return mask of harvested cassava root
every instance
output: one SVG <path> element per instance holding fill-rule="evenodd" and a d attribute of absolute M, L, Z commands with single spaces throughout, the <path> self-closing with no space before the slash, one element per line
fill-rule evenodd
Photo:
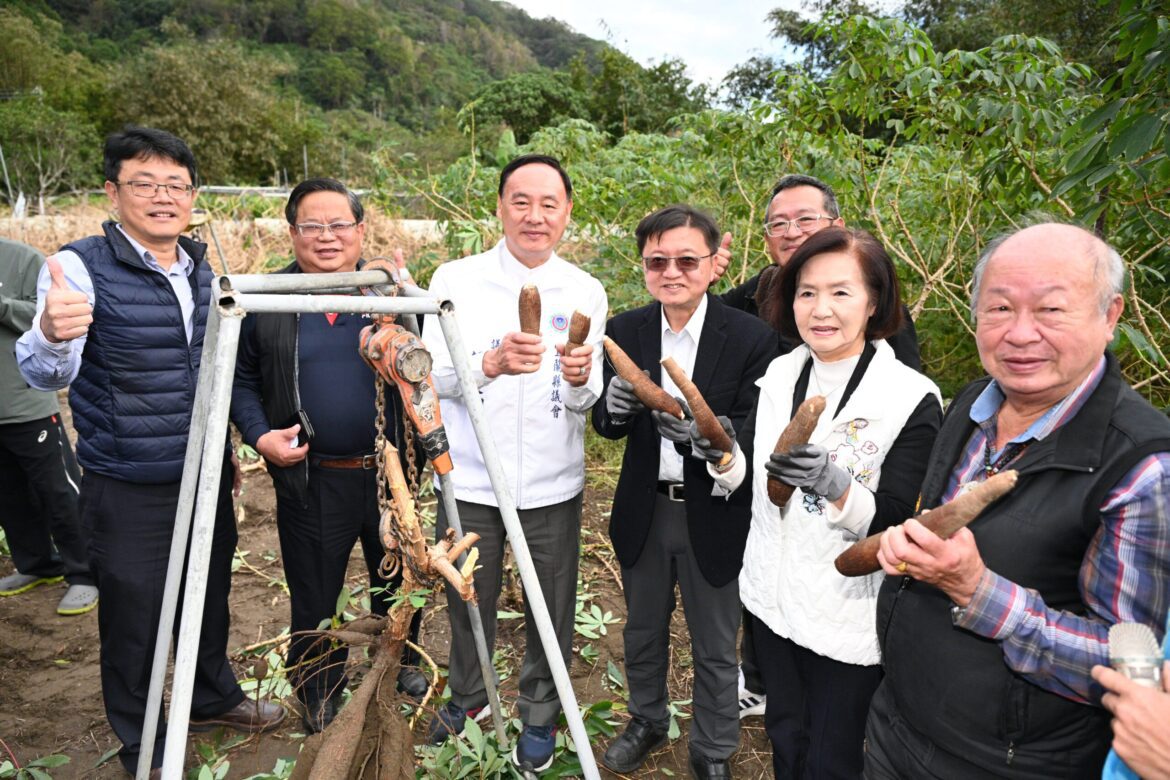
<path fill-rule="evenodd" d="M 564 348 L 564 354 L 569 355 L 573 349 L 583 346 L 589 332 L 591 325 L 591 317 L 578 311 L 574 311 L 571 316 L 567 341 Z"/>
<path fill-rule="evenodd" d="M 798 445 L 807 444 L 826 406 L 826 399 L 822 396 L 818 395 L 806 399 L 798 408 L 796 413 L 779 437 L 774 449 L 774 453 L 786 453 Z M 795 491 L 794 487 L 770 476 L 767 480 L 767 490 L 770 501 L 782 509 Z"/>
<path fill-rule="evenodd" d="M 987 506 L 1013 489 L 1017 483 L 1018 473 L 1013 469 L 993 475 L 948 503 L 919 515 L 916 519 L 942 539 L 948 538 L 978 517 Z M 881 537 L 880 533 L 866 537 L 854 544 L 835 559 L 834 564 L 839 573 L 848 577 L 863 576 L 878 571 L 881 567 L 877 557 Z"/>
<path fill-rule="evenodd" d="M 671 357 L 667 357 L 661 360 L 661 365 L 682 393 L 689 406 L 699 432 L 714 447 L 722 451 L 724 455 L 720 465 L 724 466 L 731 460 L 733 447 L 732 442 L 696 386 Z"/>
<path fill-rule="evenodd" d="M 540 293 L 537 287 L 533 285 L 524 285 L 520 291 L 519 300 L 519 319 L 521 332 L 533 335 L 540 335 L 541 307 Z"/>
<path fill-rule="evenodd" d="M 618 375 L 633 386 L 633 392 L 646 407 L 672 415 L 680 419 L 685 418 L 680 404 L 646 376 L 621 348 L 610 337 L 604 337 L 604 346 L 610 361 Z"/>

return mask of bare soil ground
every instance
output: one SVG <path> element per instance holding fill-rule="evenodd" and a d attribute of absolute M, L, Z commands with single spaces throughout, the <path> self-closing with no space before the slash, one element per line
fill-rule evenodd
<path fill-rule="evenodd" d="M 60 617 L 54 612 L 65 584 L 43 586 L 20 596 L 0 599 L 0 741 L 0 761 L 14 757 L 21 764 L 50 753 L 67 755 L 71 762 L 51 771 L 54 778 L 121 778 L 126 776 L 113 754 L 119 745 L 105 719 L 100 686 L 96 611 L 77 617 Z M 242 649 L 284 634 L 288 623 L 288 598 L 278 583 L 283 579 L 271 483 L 263 469 L 246 474 L 244 492 L 237 502 L 239 546 L 247 563 L 234 573 L 231 597 L 232 623 L 229 647 L 241 678 L 247 677 L 252 659 Z M 597 476 L 613 468 L 594 462 L 586 495 L 582 534 L 581 585 L 591 602 L 617 619 L 597 641 L 576 635 L 571 676 L 580 705 L 613 700 L 619 731 L 625 721 L 623 692 L 608 679 L 610 660 L 624 673 L 621 633 L 625 613 L 618 566 L 606 534 L 612 479 Z M 229 758 L 228 778 L 242 778 L 271 771 L 279 758 L 295 758 L 303 736 L 300 719 L 291 713 L 279 730 L 223 748 L 235 735 L 221 731 L 189 738 L 186 767 L 203 764 L 199 747 Z M 760 717 L 742 721 L 740 749 L 732 767 L 736 778 L 758 778 L 770 775 L 770 751 Z M 680 606 L 672 623 L 669 691 L 672 702 L 689 701 L 692 672 L 689 634 Z M 522 619 L 501 620 L 497 644 L 509 673 L 501 684 L 501 695 L 513 715 L 524 639 Z M 681 735 L 651 756 L 644 768 L 628 777 L 688 777 L 687 718 L 680 718 Z M 420 643 L 439 666 L 446 664 L 449 637 L 443 597 L 436 607 L 433 597 L 425 611 Z M 499 605 L 501 611 L 523 612 L 518 576 L 509 578 Z M 356 589 L 366 584 L 360 555 L 354 553 L 347 583 Z M 590 663 L 582 658 L 579 650 L 588 643 L 599 653 Z M 0 555 L 0 577 L 14 570 L 9 559 Z M 429 714 L 421 718 L 415 730 L 420 740 Z M 598 761 L 608 742 L 591 746 Z M 602 768 L 602 777 L 619 777 Z M 689 714 L 689 703 L 679 709 Z"/>

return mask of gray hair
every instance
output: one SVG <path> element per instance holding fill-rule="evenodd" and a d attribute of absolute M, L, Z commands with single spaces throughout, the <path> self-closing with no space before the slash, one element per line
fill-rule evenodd
<path fill-rule="evenodd" d="M 1016 230 L 995 236 L 983 249 L 974 268 L 970 303 L 971 321 L 975 322 L 983 275 L 990 260 L 1006 240 L 1027 228 L 1045 225 L 1066 225 L 1083 230 L 1086 240 L 1086 252 L 1094 263 L 1093 274 L 1098 286 L 1098 305 L 1102 313 L 1106 312 L 1115 296 L 1123 294 L 1125 290 L 1125 265 L 1118 252 L 1090 231 L 1078 225 L 1060 221 L 1046 214 L 1037 214 L 1024 219 Z"/>

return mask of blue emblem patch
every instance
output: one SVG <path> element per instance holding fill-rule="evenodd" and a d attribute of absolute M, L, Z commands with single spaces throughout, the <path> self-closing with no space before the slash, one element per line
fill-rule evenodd
<path fill-rule="evenodd" d="M 549 321 L 550 326 L 556 331 L 560 332 L 564 332 L 567 330 L 569 323 L 569 318 L 563 314 L 558 313 L 550 316 Z"/>

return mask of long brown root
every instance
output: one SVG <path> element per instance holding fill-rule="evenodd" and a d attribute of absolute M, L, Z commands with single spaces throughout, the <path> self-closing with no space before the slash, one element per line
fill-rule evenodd
<path fill-rule="evenodd" d="M 942 539 L 946 539 L 973 521 L 993 502 L 1013 489 L 1018 481 L 1018 471 L 1008 470 L 990 477 L 948 503 L 919 515 L 917 519 Z M 863 576 L 878 571 L 881 567 L 877 557 L 880 546 L 881 534 L 874 534 L 859 541 L 839 555 L 834 562 L 836 568 L 842 575 L 850 577 Z"/>
<path fill-rule="evenodd" d="M 575 310 L 571 316 L 568 334 L 568 339 L 564 348 L 564 354 L 568 355 L 575 349 L 583 346 L 588 336 L 591 325 L 591 318 L 587 315 Z"/>
<path fill-rule="evenodd" d="M 519 319 L 521 332 L 533 335 L 540 335 L 541 309 L 541 298 L 538 288 L 533 285 L 524 285 L 520 292 L 518 305 L 519 309 Z"/>
<path fill-rule="evenodd" d="M 617 375 L 631 384 L 635 395 L 647 408 L 661 411 L 683 420 L 684 415 L 680 404 L 647 376 L 611 338 L 604 337 L 604 347 Z"/>
<path fill-rule="evenodd" d="M 730 460 L 733 444 L 696 386 L 671 357 L 667 357 L 661 360 L 661 365 L 682 393 L 689 406 L 699 432 L 714 447 L 725 453 L 723 464 Z"/>
<path fill-rule="evenodd" d="M 807 444 L 826 406 L 826 398 L 818 395 L 806 399 L 798 408 L 796 413 L 780 435 L 774 449 L 774 453 L 787 453 L 795 446 Z M 787 504 L 795 490 L 794 487 L 769 476 L 767 482 L 767 490 L 770 501 L 775 505 L 782 508 Z"/>

